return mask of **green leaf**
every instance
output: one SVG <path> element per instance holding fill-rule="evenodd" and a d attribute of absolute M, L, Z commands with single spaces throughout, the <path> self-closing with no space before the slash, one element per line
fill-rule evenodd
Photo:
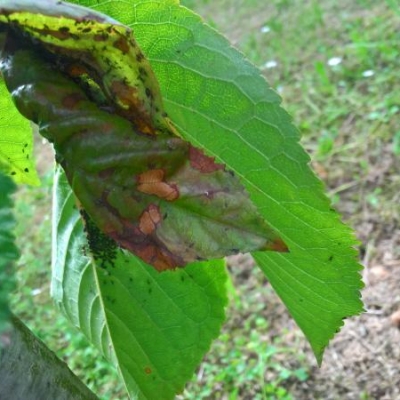
<path fill-rule="evenodd" d="M 362 312 L 359 290 L 362 286 L 355 249 L 356 242 L 350 229 L 341 223 L 339 216 L 331 208 L 328 200 L 323 193 L 323 186 L 309 168 L 309 158 L 299 144 L 299 134 L 287 113 L 281 108 L 279 96 L 270 89 L 258 70 L 213 29 L 204 24 L 198 16 L 171 0 L 113 1 L 88 1 L 79 1 L 80 5 L 91 6 L 132 27 L 137 41 L 148 59 L 159 81 L 166 111 L 184 138 L 225 164 L 239 175 L 262 215 L 283 238 L 290 249 L 290 254 L 255 253 L 254 257 L 307 337 L 319 362 L 328 342 L 342 325 L 342 319 Z"/>
<path fill-rule="evenodd" d="M 15 220 L 12 211 L 13 204 L 10 196 L 15 190 L 15 185 L 11 179 L 0 172 L 0 335 L 7 327 L 10 314 L 8 306 L 8 296 L 10 292 L 14 287 L 14 280 L 12 267 L 14 262 L 19 258 L 19 253 L 15 243 L 15 238 L 13 234 L 13 230 L 15 226 Z"/>
<path fill-rule="evenodd" d="M 65 176 L 58 171 L 55 180 L 55 201 L 54 211 L 52 296 L 70 319 L 118 368 L 132 398 L 147 399 L 172 399 L 176 393 L 180 392 L 214 339 L 218 334 L 224 319 L 224 308 L 226 304 L 226 271 L 222 261 L 192 264 L 183 269 L 159 273 L 135 257 L 115 247 L 111 240 L 93 231 L 88 222 L 86 229 L 90 234 L 88 247 L 84 233 L 82 221 L 76 209 L 74 197 L 71 192 Z"/>
<path fill-rule="evenodd" d="M 9 175 L 18 183 L 23 183 L 38 186 L 40 183 L 33 160 L 33 142 L 32 131 L 29 121 L 23 117 L 16 109 L 13 103 L 2 78 L 0 74 L 0 129 L 1 133 L 0 140 L 0 170 Z"/>

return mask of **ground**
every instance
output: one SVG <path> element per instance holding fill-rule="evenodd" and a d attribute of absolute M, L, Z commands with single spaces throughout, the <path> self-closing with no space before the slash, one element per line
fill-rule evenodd
<path fill-rule="evenodd" d="M 307 361 L 300 360 L 289 353 L 280 354 L 276 360 L 291 371 L 306 364 L 310 367 L 308 379 L 302 382 L 296 379 L 286 381 L 283 385 L 295 399 L 304 400 L 312 399 L 331 400 L 344 399 L 348 400 L 367 399 L 378 399 L 387 400 L 400 399 L 400 319 L 399 315 L 400 305 L 400 261 L 392 258 L 387 252 L 382 259 L 371 260 L 363 274 L 365 285 L 363 296 L 366 312 L 358 317 L 354 317 L 346 321 L 344 326 L 327 348 L 321 369 L 318 367 L 309 346 L 298 327 L 296 326 L 277 296 L 271 292 L 263 300 L 267 304 L 262 313 L 269 322 L 268 341 L 279 336 L 279 346 L 284 347 L 292 347 L 294 350 L 304 352 Z M 247 276 L 242 274 L 237 277 L 237 285 L 246 285 L 248 291 L 257 290 L 257 282 L 252 289 Z M 253 393 L 242 393 L 240 399 L 254 399 Z M 399 231 L 396 238 L 399 239 Z"/>

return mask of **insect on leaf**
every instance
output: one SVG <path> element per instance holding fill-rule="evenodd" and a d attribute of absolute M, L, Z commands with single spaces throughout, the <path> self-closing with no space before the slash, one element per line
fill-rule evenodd
<path fill-rule="evenodd" d="M 63 3 L 46 1 L 42 4 L 52 5 L 50 14 L 38 6 L 40 13 L 36 15 L 37 8 L 29 8 L 22 0 L 0 8 L 0 21 L 7 32 L 1 66 L 5 81 L 19 111 L 26 117 L 39 125 L 40 133 L 54 144 L 57 159 L 64 169 L 71 187 L 82 206 L 97 226 L 122 247 L 132 252 L 159 270 L 170 269 L 198 260 L 220 258 L 231 254 L 261 250 L 287 251 L 286 245 L 261 217 L 238 178 L 222 164 L 216 163 L 214 159 L 181 138 L 163 111 L 158 84 L 149 64 L 138 47 L 129 28 L 89 10 Z"/>

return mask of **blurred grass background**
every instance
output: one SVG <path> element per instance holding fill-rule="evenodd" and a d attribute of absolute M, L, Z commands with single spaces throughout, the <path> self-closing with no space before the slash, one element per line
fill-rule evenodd
<path fill-rule="evenodd" d="M 363 243 L 360 248 L 363 261 L 379 255 L 378 242 L 385 229 L 389 231 L 399 222 L 400 178 L 396 167 L 400 153 L 400 129 L 397 121 L 400 110 L 399 4 L 397 0 L 378 1 L 374 0 L 267 0 L 182 0 L 182 4 L 199 13 L 205 20 L 224 34 L 262 71 L 269 83 L 283 97 L 283 105 L 293 117 L 303 136 L 302 143 L 311 155 L 314 169 L 325 182 L 329 195 L 348 223 L 355 227 Z M 289 332 L 294 326 L 286 323 L 279 327 L 284 309 L 261 273 L 245 257 L 230 260 L 230 270 L 232 274 L 231 303 L 227 311 L 228 321 L 220 338 L 214 343 L 210 352 L 182 395 L 181 399 L 292 399 L 291 386 L 307 380 L 310 367 L 299 347 L 304 348 L 304 339 Z M 42 184 L 41 188 L 22 188 L 17 195 L 18 240 L 22 253 L 17 272 L 18 288 L 12 298 L 12 310 L 103 399 L 126 399 L 125 394 L 115 372 L 75 329 L 55 309 L 49 296 L 51 241 L 51 212 L 52 158 L 49 148 L 38 139 L 36 149 Z M 285 333 L 286 341 L 280 340 Z"/>

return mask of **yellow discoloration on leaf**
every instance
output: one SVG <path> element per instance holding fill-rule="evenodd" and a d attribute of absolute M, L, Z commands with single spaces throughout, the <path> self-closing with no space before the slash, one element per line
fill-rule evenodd
<path fill-rule="evenodd" d="M 28 184 L 34 186 L 39 186 L 40 182 L 33 159 L 33 140 L 32 129 L 28 120 L 23 117 L 15 108 L 5 86 L 4 81 L 0 79 L 0 170 L 12 177 L 16 183 Z"/>
<path fill-rule="evenodd" d="M 126 26 L 101 22 L 88 19 L 78 20 L 61 16 L 51 16 L 22 11 L 16 11 L 10 10 L 6 15 L 0 15 L 0 22 L 6 22 L 19 29 L 39 41 L 46 49 L 55 54 L 76 60 L 93 70 L 95 79 L 112 102 L 119 108 L 122 115 L 136 125 L 146 134 L 156 134 L 156 130 L 169 130 L 170 122 L 165 120 L 161 98 L 157 81 L 148 61 L 141 52 L 133 37 L 131 30 Z"/>

